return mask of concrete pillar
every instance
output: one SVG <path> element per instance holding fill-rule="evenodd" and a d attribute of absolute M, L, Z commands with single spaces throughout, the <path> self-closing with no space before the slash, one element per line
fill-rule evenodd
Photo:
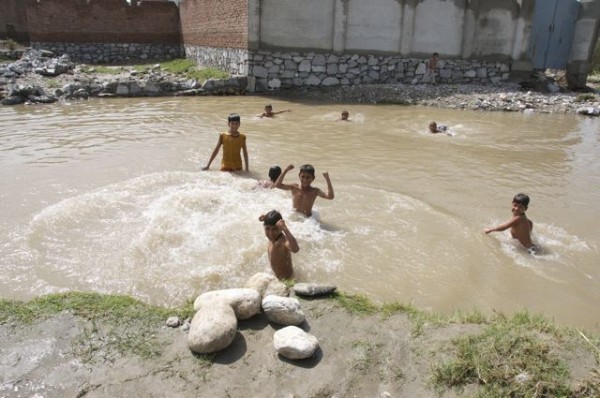
<path fill-rule="evenodd" d="M 591 68 L 591 61 L 593 56 L 595 45 L 600 33 L 600 1 L 594 0 L 581 0 L 581 5 L 578 19 L 576 23 L 572 47 L 567 67 L 566 74 L 569 88 L 574 89 L 584 87 Z"/>
<path fill-rule="evenodd" d="M 403 0 L 402 9 L 402 20 L 400 30 L 401 34 L 400 47 L 400 55 L 406 56 L 412 53 L 414 33 L 415 15 L 416 6 L 418 2 L 417 0 Z"/>
<path fill-rule="evenodd" d="M 333 34 L 333 52 L 339 54 L 344 53 L 345 49 L 346 39 L 347 19 L 349 8 L 349 0 L 335 0 L 334 9 Z"/>
<path fill-rule="evenodd" d="M 260 6 L 261 0 L 248 0 L 248 50 L 258 50 L 260 46 Z"/>

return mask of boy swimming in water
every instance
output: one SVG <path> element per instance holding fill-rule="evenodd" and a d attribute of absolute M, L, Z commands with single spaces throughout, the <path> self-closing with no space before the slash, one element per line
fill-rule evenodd
<path fill-rule="evenodd" d="M 259 221 L 263 222 L 265 234 L 269 240 L 268 253 L 271 267 L 275 275 L 279 279 L 290 279 L 293 275 L 293 270 L 291 254 L 299 252 L 299 247 L 295 238 L 287 227 L 280 213 L 275 210 L 273 210 L 259 217 Z"/>
<path fill-rule="evenodd" d="M 258 116 L 261 118 L 266 117 L 270 118 L 275 116 L 276 115 L 281 113 L 290 112 L 290 110 L 286 109 L 280 111 L 274 112 L 271 104 L 265 106 L 264 111 L 261 115 Z"/>
<path fill-rule="evenodd" d="M 341 118 L 337 120 L 344 121 L 350 121 L 349 116 L 349 111 L 345 110 L 344 109 L 341 113 Z"/>
<path fill-rule="evenodd" d="M 294 168 L 290 163 L 278 178 L 275 187 L 285 190 L 292 190 L 293 204 L 294 209 L 308 217 L 312 215 L 312 208 L 317 196 L 323 198 L 330 200 L 334 199 L 334 193 L 328 172 L 322 173 L 327 183 L 327 193 L 324 193 L 321 189 L 310 186 L 315 178 L 315 171 L 313 166 L 308 164 L 301 166 L 299 174 L 300 184 L 283 184 L 286 173 Z"/>
<path fill-rule="evenodd" d="M 533 222 L 526 217 L 525 212 L 527 210 L 530 199 L 527 195 L 520 193 L 513 198 L 511 211 L 513 215 L 513 217 L 504 223 L 494 227 L 485 229 L 486 234 L 497 231 L 503 231 L 509 228 L 513 239 L 517 239 L 529 254 L 539 254 L 539 246 L 534 244 L 531 239 L 531 234 L 533 226 Z"/>
<path fill-rule="evenodd" d="M 442 133 L 447 132 L 447 127 L 445 126 L 440 126 L 438 127 L 436 122 L 433 121 L 429 123 L 429 129 L 430 133 L 436 134 L 437 133 Z"/>

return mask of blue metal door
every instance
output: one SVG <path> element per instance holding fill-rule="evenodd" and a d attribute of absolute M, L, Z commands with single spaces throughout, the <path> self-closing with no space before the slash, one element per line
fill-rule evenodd
<path fill-rule="evenodd" d="M 567 64 L 574 36 L 574 31 L 575 25 L 578 15 L 580 5 L 577 0 L 536 0 L 532 29 L 531 44 L 531 60 L 535 69 L 544 69 L 548 68 L 557 69 L 565 69 Z"/>

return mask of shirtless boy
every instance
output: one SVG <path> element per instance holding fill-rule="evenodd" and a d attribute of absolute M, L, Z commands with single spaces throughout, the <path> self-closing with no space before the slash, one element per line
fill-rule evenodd
<path fill-rule="evenodd" d="M 296 240 L 287 227 L 280 213 L 275 210 L 273 210 L 264 215 L 259 216 L 259 221 L 263 221 L 265 234 L 269 240 L 268 253 L 271 267 L 275 275 L 279 279 L 290 279 L 293 275 L 293 268 L 292 264 L 291 253 L 296 253 L 300 250 Z"/>
<path fill-rule="evenodd" d="M 274 112 L 271 104 L 265 106 L 264 111 L 261 115 L 258 116 L 261 118 L 266 117 L 271 118 L 278 114 L 288 112 L 290 112 L 290 110 L 286 109 L 280 111 Z"/>
<path fill-rule="evenodd" d="M 530 199 L 527 195 L 520 193 L 513 198 L 511 210 L 513 217 L 504 223 L 492 228 L 487 228 L 485 231 L 486 234 L 497 231 L 503 231 L 509 228 L 513 239 L 517 239 L 529 254 L 537 254 L 540 248 L 531 241 L 531 234 L 533 226 L 533 222 L 526 217 L 525 212 L 527 210 Z"/>
<path fill-rule="evenodd" d="M 275 185 L 278 178 L 281 175 L 282 171 L 280 167 L 276 165 L 273 165 L 269 170 L 268 174 L 269 176 L 269 180 L 263 180 L 258 183 L 258 186 L 263 188 L 272 189 L 276 187 Z"/>
<path fill-rule="evenodd" d="M 429 123 L 429 129 L 430 133 L 434 134 L 438 133 L 442 133 L 447 132 L 447 127 L 445 126 L 440 126 L 438 127 L 437 123 L 432 121 L 432 122 Z"/>
<path fill-rule="evenodd" d="M 322 173 L 327 183 L 327 193 L 324 193 L 321 189 L 310 186 L 315 178 L 315 171 L 312 165 L 306 164 L 300 167 L 299 177 L 300 181 L 300 185 L 296 184 L 283 184 L 283 180 L 288 171 L 292 170 L 294 166 L 289 164 L 284 170 L 277 180 L 275 186 L 280 189 L 292 191 L 293 203 L 294 209 L 308 217 L 312 215 L 312 207 L 317 197 L 324 198 L 330 200 L 334 199 L 334 191 L 329 176 L 328 172 Z"/>

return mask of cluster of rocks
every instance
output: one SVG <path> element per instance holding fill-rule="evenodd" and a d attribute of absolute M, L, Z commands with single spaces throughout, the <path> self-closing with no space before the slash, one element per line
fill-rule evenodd
<path fill-rule="evenodd" d="M 422 105 L 435 107 L 468 110 L 500 111 L 534 113 L 577 113 L 591 115 L 596 115 L 600 113 L 600 96 L 596 93 L 578 94 L 570 91 L 562 92 L 542 92 L 523 89 L 521 85 L 514 83 L 503 83 L 494 85 L 453 85 L 449 84 L 427 85 L 423 84 L 411 85 L 390 85 L 374 84 L 370 85 L 308 88 L 307 87 L 271 93 L 277 95 L 292 97 L 300 96 L 304 98 L 346 103 L 387 103 L 411 105 Z"/>
<path fill-rule="evenodd" d="M 383 56 L 352 54 L 338 55 L 330 53 L 292 53 L 259 51 L 248 54 L 249 74 L 255 78 L 255 91 L 264 91 L 281 88 L 307 86 L 345 86 L 365 84 L 417 84 L 425 74 L 427 60 L 402 58 L 397 56 Z M 442 83 L 463 84 L 496 84 L 509 79 L 509 63 L 461 60 L 439 60 L 436 70 L 437 81 Z"/>
<path fill-rule="evenodd" d="M 104 63 L 117 63 L 126 62 L 132 60 L 144 60 L 148 59 L 161 60 L 165 60 L 179 58 L 183 56 L 183 47 L 178 44 L 174 45 L 143 43 L 73 43 L 51 42 L 32 42 L 31 47 L 35 49 L 43 49 L 51 51 L 57 54 L 66 54 L 74 60 L 78 62 L 99 64 Z"/>
<path fill-rule="evenodd" d="M 304 359 L 312 357 L 319 346 L 318 339 L 298 326 L 307 320 L 296 297 L 289 297 L 290 289 L 271 274 L 259 273 L 251 277 L 244 288 L 228 289 L 211 291 L 201 294 L 194 302 L 195 314 L 191 321 L 184 322 L 184 327 L 189 330 L 187 338 L 188 346 L 193 352 L 201 354 L 213 353 L 227 348 L 233 341 L 237 333 L 238 321 L 252 318 L 262 311 L 270 323 L 284 326 L 273 334 L 273 345 L 275 352 L 288 359 Z M 315 297 L 333 293 L 337 287 L 333 286 L 299 283 L 293 287 L 294 294 Z M 175 327 L 180 325 L 179 319 L 172 317 L 167 320 L 167 325 Z"/>
<path fill-rule="evenodd" d="M 94 69 L 77 67 L 66 54 L 56 58 L 49 51 L 30 50 L 15 62 L 0 65 L 0 103 L 5 106 L 26 103 L 50 103 L 63 99 L 85 99 L 92 97 L 124 96 L 128 97 L 182 95 L 241 95 L 245 93 L 247 84 L 247 76 L 233 76 L 227 79 L 209 79 L 201 84 L 194 79 L 188 79 L 163 71 L 158 63 L 144 72 L 133 70 L 123 70 L 117 75 L 104 75 L 96 74 Z M 62 80 L 67 76 L 65 83 L 61 85 Z"/>

